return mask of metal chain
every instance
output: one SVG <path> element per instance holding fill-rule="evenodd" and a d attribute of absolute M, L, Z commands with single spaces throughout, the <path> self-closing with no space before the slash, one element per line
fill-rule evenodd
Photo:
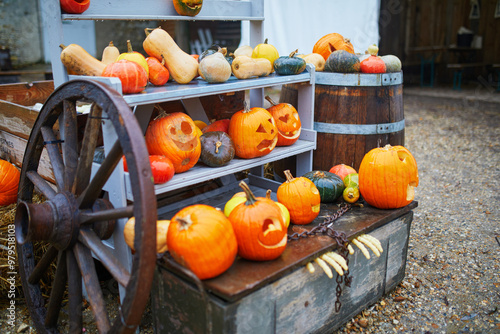
<path fill-rule="evenodd" d="M 296 232 L 288 236 L 288 241 L 297 240 L 319 234 L 325 234 L 335 240 L 338 246 L 338 252 L 345 260 L 348 267 L 349 261 L 348 257 L 349 253 L 348 247 L 349 242 L 344 232 L 337 232 L 332 228 L 333 222 L 345 213 L 351 208 L 351 205 L 347 203 L 340 204 L 339 210 L 333 214 L 326 217 L 325 220 L 310 230 L 306 230 L 300 233 Z M 336 290 L 335 310 L 338 314 L 342 305 L 340 299 L 342 292 L 342 282 L 345 286 L 350 287 L 352 279 L 349 274 L 349 270 L 345 270 L 343 276 L 337 274 L 336 281 L 337 285 Z"/>

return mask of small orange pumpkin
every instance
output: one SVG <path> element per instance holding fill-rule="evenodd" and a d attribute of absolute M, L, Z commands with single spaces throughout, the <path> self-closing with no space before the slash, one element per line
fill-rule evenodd
<path fill-rule="evenodd" d="M 337 33 L 331 33 L 322 37 L 317 41 L 313 47 L 313 53 L 317 53 L 322 55 L 325 60 L 326 61 L 331 53 L 337 50 L 344 50 L 354 54 L 354 50 L 353 46 L 349 40 L 349 39 L 345 38 L 341 35 Z"/>
<path fill-rule="evenodd" d="M 17 199 L 18 188 L 20 177 L 20 172 L 14 165 L 9 162 L 5 160 L 0 159 L 0 206 L 4 206 L 16 203 Z"/>
<path fill-rule="evenodd" d="M 122 86 L 122 92 L 125 94 L 129 94 L 138 93 L 144 90 L 147 84 L 148 80 L 148 76 L 144 68 L 135 62 L 124 59 L 117 61 L 112 63 L 106 66 L 102 74 L 103 77 L 117 77 L 120 79 Z"/>
<path fill-rule="evenodd" d="M 287 180 L 278 187 L 277 194 L 277 198 L 280 203 L 284 204 L 289 211 L 290 215 L 290 221 L 295 224 L 303 225 L 311 223 L 318 215 L 320 211 L 320 206 L 321 198 L 318 189 L 312 181 L 305 177 L 300 177 L 294 178 L 288 169 L 284 171 Z"/>
<path fill-rule="evenodd" d="M 239 185 L 244 190 L 247 200 L 233 208 L 228 217 L 233 227 L 238 243 L 238 255 L 245 259 L 259 261 L 273 260 L 282 254 L 287 244 L 287 229 L 284 222 L 282 211 L 276 203 L 270 199 L 261 197 L 256 198 L 246 183 L 241 181 Z"/>
<path fill-rule="evenodd" d="M 225 215 L 219 210 L 207 205 L 199 204 L 195 204 L 182 209 L 173 216 L 170 222 L 167 235 L 167 246 L 172 256 L 177 262 L 191 270 L 200 279 L 207 279 L 215 277 L 223 273 L 231 266 L 235 259 L 237 254 L 238 248 L 237 240 L 231 223 Z"/>
<path fill-rule="evenodd" d="M 229 125 L 228 133 L 235 145 L 235 152 L 238 157 L 247 159 L 266 155 L 272 151 L 277 143 L 278 137 L 278 131 L 272 115 L 264 108 L 255 107 L 250 109 L 248 104 L 244 103 L 244 110 L 239 111 L 232 115 Z"/>
<path fill-rule="evenodd" d="M 146 142 L 148 149 L 150 155 L 163 155 L 169 158 L 172 162 L 176 173 L 180 173 L 188 170 L 196 164 L 199 159 L 201 152 L 201 145 L 199 137 L 196 130 L 196 126 L 191 118 L 186 114 L 179 112 L 168 114 L 162 111 L 155 119 L 150 122 L 145 135 Z"/>
<path fill-rule="evenodd" d="M 368 204 L 381 209 L 393 209 L 405 206 L 414 200 L 414 188 L 417 187 L 419 182 L 417 164 L 415 159 L 409 151 L 404 146 L 395 146 L 387 145 L 380 148 L 375 148 L 366 153 L 360 165 L 359 172 L 359 188 L 361 195 Z"/>
<path fill-rule="evenodd" d="M 299 115 L 297 111 L 294 106 L 288 103 L 282 103 L 276 104 L 269 96 L 265 96 L 266 100 L 271 103 L 271 107 L 267 109 L 270 112 L 274 119 L 278 130 L 278 140 L 276 146 L 288 146 L 293 144 L 299 139 L 301 131 L 301 123 Z"/>
<path fill-rule="evenodd" d="M 179 15 L 188 16 L 195 16 L 201 11 L 203 3 L 203 0 L 173 0 L 173 4 L 176 11 Z"/>
<path fill-rule="evenodd" d="M 169 78 L 169 74 L 168 70 L 164 65 L 164 58 L 161 63 L 159 60 L 154 57 L 147 57 L 146 60 L 148 65 L 149 71 L 149 82 L 156 86 L 161 86 L 167 83 Z"/>

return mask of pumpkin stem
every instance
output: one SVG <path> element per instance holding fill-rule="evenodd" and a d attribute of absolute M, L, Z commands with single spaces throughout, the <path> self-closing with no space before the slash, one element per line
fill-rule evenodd
<path fill-rule="evenodd" d="M 266 95 L 265 98 L 268 102 L 270 102 L 272 106 L 276 106 L 276 104 L 272 99 L 271 97 Z"/>
<path fill-rule="evenodd" d="M 286 182 L 290 182 L 294 180 L 294 178 L 291 173 L 290 170 L 285 170 L 284 173 L 286 177 L 287 181 L 286 179 Z"/>
<path fill-rule="evenodd" d="M 296 49 L 296 50 L 290 53 L 289 57 L 291 58 L 295 56 L 295 55 L 298 51 L 298 49 Z"/>
<path fill-rule="evenodd" d="M 58 45 L 60 46 L 60 48 L 64 50 L 64 49 L 67 47 L 63 44 Z"/>
<path fill-rule="evenodd" d="M 222 53 L 224 57 L 225 55 L 226 57 L 227 52 L 227 48 L 224 47 L 224 48 L 219 47 L 217 52 Z"/>
<path fill-rule="evenodd" d="M 159 110 L 159 114 L 153 119 L 156 120 L 164 117 L 169 114 L 167 112 L 161 105 L 158 104 L 155 104 L 155 107 Z"/>
<path fill-rule="evenodd" d="M 127 40 L 127 51 L 128 53 L 132 53 L 134 52 L 132 48 L 131 41 L 129 40 Z"/>
<path fill-rule="evenodd" d="M 144 30 L 147 37 L 154 29 L 152 28 L 146 28 Z"/>
<path fill-rule="evenodd" d="M 251 111 L 251 110 L 247 102 L 245 100 L 244 103 L 244 110 L 241 112 L 246 113 L 247 113 Z"/>
<path fill-rule="evenodd" d="M 109 46 L 111 47 L 115 45 L 114 44 L 113 41 L 110 41 L 108 45 Z"/>
<path fill-rule="evenodd" d="M 255 196 L 252 192 L 247 184 L 243 181 L 242 180 L 239 184 L 240 187 L 244 190 L 247 200 L 245 203 L 247 206 L 255 204 L 257 201 L 256 197 Z"/>
<path fill-rule="evenodd" d="M 266 191 L 266 197 L 267 199 L 271 199 L 271 195 L 272 191 L 273 190 L 269 189 Z"/>
<path fill-rule="evenodd" d="M 215 153 L 218 154 L 219 152 L 219 148 L 222 144 L 221 141 L 217 141 L 216 144 Z"/>
<path fill-rule="evenodd" d="M 268 38 L 265 39 L 263 44 L 268 44 Z"/>
<path fill-rule="evenodd" d="M 181 230 L 185 230 L 189 229 L 189 228 L 193 223 L 190 217 L 182 217 L 184 218 L 179 217 L 175 219 L 177 220 L 175 221 L 179 222 L 179 229 Z"/>

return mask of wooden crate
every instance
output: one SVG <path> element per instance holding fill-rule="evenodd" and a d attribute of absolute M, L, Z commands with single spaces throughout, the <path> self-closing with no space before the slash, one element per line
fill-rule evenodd
<path fill-rule="evenodd" d="M 0 158 L 11 162 L 21 169 L 25 149 L 33 126 L 38 116 L 38 109 L 34 106 L 38 103 L 42 105 L 54 89 L 53 81 L 39 81 L 41 82 L 8 84 L 0 85 Z M 44 150 L 39 168 L 39 173 L 45 178 L 52 181 L 54 180 L 47 153 Z"/>
<path fill-rule="evenodd" d="M 336 286 L 335 276 L 330 280 L 318 266 L 312 275 L 304 266 L 322 253 L 336 248 L 335 242 L 327 236 L 316 236 L 289 242 L 282 256 L 274 261 L 258 262 L 248 261 L 238 258 L 228 271 L 215 278 L 202 281 L 207 302 L 193 281 L 170 266 L 164 258 L 158 261 L 151 294 L 153 315 L 156 333 L 330 333 L 398 285 L 404 278 L 410 227 L 413 216 L 412 209 L 418 205 L 414 202 L 404 208 L 393 210 L 380 210 L 372 207 L 354 208 L 334 222 L 335 231 L 344 231 L 348 237 L 367 232 L 381 241 L 384 251 L 379 258 L 372 255 L 368 261 L 355 246 L 356 253 L 350 256 L 349 269 L 353 279 L 351 287 L 343 287 L 340 312 L 335 312 Z M 304 226 L 290 226 L 289 234 L 298 229 L 311 228 L 323 220 L 322 216 L 331 214 L 338 209 L 335 204 L 322 205 L 320 216 L 311 224 Z M 215 206 L 220 208 L 226 197 L 223 193 L 204 197 Z M 258 197 L 264 194 L 266 189 L 251 188 Z M 164 218 L 168 218 L 173 213 L 167 213 Z"/>

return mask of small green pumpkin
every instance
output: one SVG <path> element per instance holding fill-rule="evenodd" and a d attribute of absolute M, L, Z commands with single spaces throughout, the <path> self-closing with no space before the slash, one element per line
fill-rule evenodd
<path fill-rule="evenodd" d="M 227 133 L 220 131 L 210 131 L 212 132 L 207 132 L 200 136 L 201 147 L 201 151 L 200 160 L 201 161 L 208 166 L 213 167 L 218 167 L 223 166 L 230 162 L 234 158 L 235 152 L 234 144 L 232 140 Z"/>
<path fill-rule="evenodd" d="M 302 73 L 306 67 L 306 61 L 303 59 L 295 55 L 298 50 L 294 50 L 289 56 L 282 56 L 276 59 L 274 63 L 274 69 L 277 74 L 282 75 L 293 75 Z"/>
<path fill-rule="evenodd" d="M 354 54 L 348 52 L 344 50 L 338 50 L 331 53 L 326 62 L 324 71 L 330 72 L 347 73 L 353 73 L 360 72 L 360 62 L 359 57 Z"/>
<path fill-rule="evenodd" d="M 402 64 L 400 60 L 397 56 L 391 55 L 387 55 L 379 57 L 384 61 L 384 62 L 386 66 L 386 72 L 390 73 L 391 72 L 400 72 L 402 69 Z"/>
<path fill-rule="evenodd" d="M 343 182 L 341 178 L 335 174 L 325 171 L 321 171 L 315 170 L 302 175 L 312 181 L 316 186 L 320 194 L 322 204 L 323 203 L 331 203 L 337 200 L 342 194 L 345 187 Z"/>

